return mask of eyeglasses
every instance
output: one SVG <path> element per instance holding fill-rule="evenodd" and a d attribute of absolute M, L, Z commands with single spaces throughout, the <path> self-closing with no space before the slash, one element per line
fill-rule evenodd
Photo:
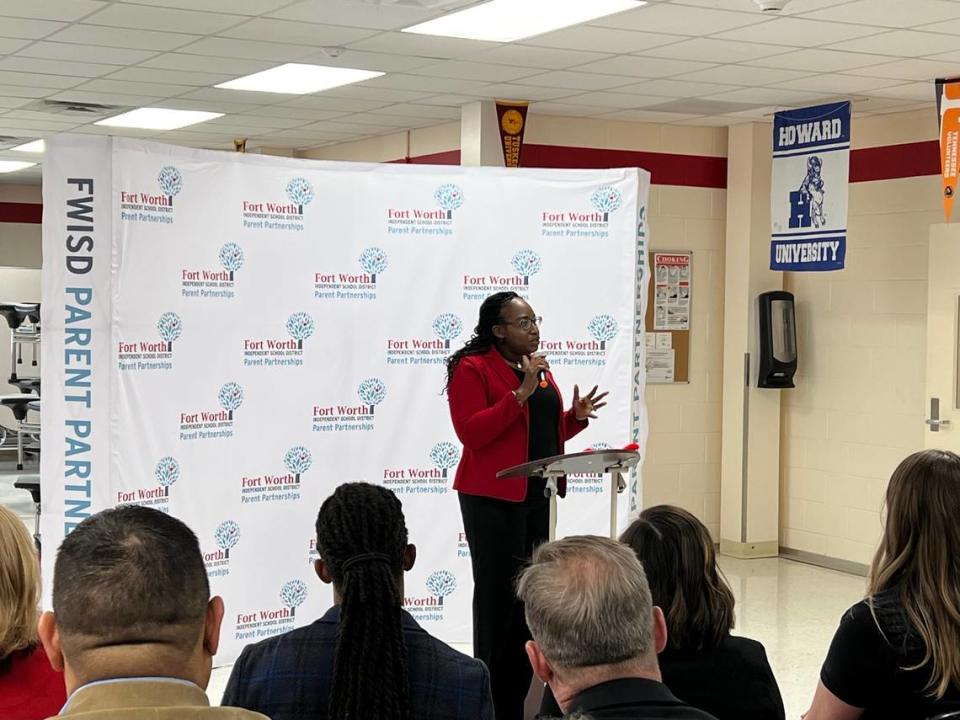
<path fill-rule="evenodd" d="M 533 318 L 523 317 L 515 321 L 509 323 L 505 322 L 499 324 L 506 325 L 512 325 L 517 327 L 522 331 L 529 331 L 534 324 L 538 328 L 542 326 L 543 319 L 540 315 Z"/>

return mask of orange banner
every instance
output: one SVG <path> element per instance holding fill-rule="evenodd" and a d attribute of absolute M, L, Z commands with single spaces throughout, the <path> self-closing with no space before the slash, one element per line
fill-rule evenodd
<path fill-rule="evenodd" d="M 506 167 L 519 167 L 520 163 L 527 112 L 528 102 L 521 102 L 496 100 L 497 116 Z"/>
<path fill-rule="evenodd" d="M 958 164 L 960 164 L 960 81 L 952 81 L 943 83 L 940 107 L 940 141 L 943 194 L 943 201 L 946 223 L 950 222 L 952 208 L 958 185 Z"/>

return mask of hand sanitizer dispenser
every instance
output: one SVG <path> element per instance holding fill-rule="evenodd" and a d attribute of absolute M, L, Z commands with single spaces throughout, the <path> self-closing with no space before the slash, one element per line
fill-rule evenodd
<path fill-rule="evenodd" d="M 759 368 L 757 384 L 759 388 L 783 389 L 796 387 L 793 380 L 798 364 L 794 294 L 784 291 L 772 291 L 760 294 L 758 311 L 759 327 Z"/>

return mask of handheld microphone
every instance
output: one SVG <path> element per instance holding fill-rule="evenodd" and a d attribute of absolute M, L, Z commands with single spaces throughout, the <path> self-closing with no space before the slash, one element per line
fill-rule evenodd
<path fill-rule="evenodd" d="M 539 387 L 543 389 L 548 388 L 548 382 L 546 378 L 546 369 L 542 369 L 538 371 Z M 545 357 L 548 353 L 545 351 L 537 351 L 532 353 L 532 357 Z"/>

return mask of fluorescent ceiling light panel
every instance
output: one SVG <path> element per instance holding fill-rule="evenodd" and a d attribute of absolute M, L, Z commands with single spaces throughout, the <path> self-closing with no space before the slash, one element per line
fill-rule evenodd
<path fill-rule="evenodd" d="M 18 171 L 36 165 L 37 163 L 32 162 L 12 161 L 0 160 L 0 173 L 6 173 Z"/>
<path fill-rule="evenodd" d="M 36 153 L 41 153 L 45 152 L 45 143 L 43 139 L 40 139 L 11 148 L 12 150 L 21 152 Z"/>
<path fill-rule="evenodd" d="M 641 0 L 491 0 L 489 2 L 452 13 L 403 29 L 404 32 L 498 42 L 510 42 L 578 24 L 624 11 L 644 6 L 646 2 Z"/>
<path fill-rule="evenodd" d="M 199 123 L 223 116 L 223 113 L 218 113 L 202 111 L 193 111 L 159 108 L 148 108 L 144 107 L 109 118 L 95 122 L 94 124 L 103 126 L 136 128 L 152 130 L 172 130 Z"/>
<path fill-rule="evenodd" d="M 238 90 L 292 94 L 304 94 L 313 93 L 366 80 L 384 75 L 384 72 L 307 64 L 289 63 L 216 85 L 217 88 Z"/>

